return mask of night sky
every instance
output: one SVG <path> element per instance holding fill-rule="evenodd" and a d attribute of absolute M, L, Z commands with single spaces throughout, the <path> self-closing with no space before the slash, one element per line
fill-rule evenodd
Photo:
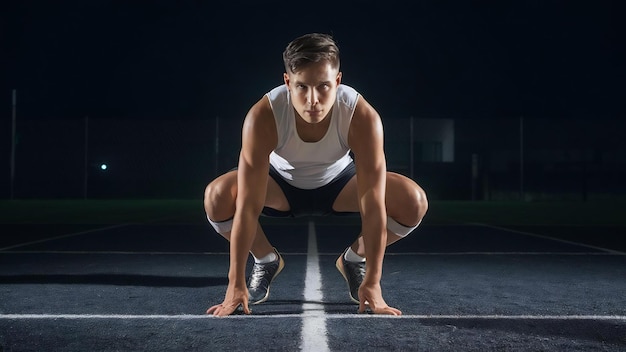
<path fill-rule="evenodd" d="M 1 115 L 10 117 L 11 89 L 17 89 L 20 119 L 79 119 L 85 116 L 122 119 L 209 119 L 216 116 L 242 118 L 248 108 L 266 92 L 283 81 L 282 50 L 291 39 L 307 32 L 333 33 L 342 51 L 343 82 L 357 88 L 386 118 L 423 117 L 513 117 L 568 118 L 573 117 L 619 119 L 625 118 L 626 61 L 622 4 L 618 1 L 405 1 L 352 2 L 314 1 L 305 2 L 237 1 L 13 1 L 2 11 L 3 61 Z"/>

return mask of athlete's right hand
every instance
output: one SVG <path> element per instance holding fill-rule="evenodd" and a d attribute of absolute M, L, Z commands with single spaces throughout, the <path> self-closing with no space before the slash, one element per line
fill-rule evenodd
<path fill-rule="evenodd" d="M 246 286 L 241 287 L 237 287 L 233 285 L 229 284 L 224 300 L 221 304 L 215 305 L 209 308 L 206 313 L 215 316 L 222 317 L 230 315 L 241 305 L 243 309 L 244 314 L 252 314 L 248 306 L 248 291 Z"/>
<path fill-rule="evenodd" d="M 358 292 L 359 300 L 360 302 L 358 312 L 363 314 L 368 306 L 372 313 L 377 314 L 382 314 L 399 316 L 403 314 L 399 309 L 388 306 L 383 298 L 380 283 L 368 283 L 364 281 L 361 285 Z"/>

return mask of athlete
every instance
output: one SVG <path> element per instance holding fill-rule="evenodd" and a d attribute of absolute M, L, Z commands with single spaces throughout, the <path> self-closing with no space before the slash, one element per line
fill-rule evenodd
<path fill-rule="evenodd" d="M 376 314 L 400 315 L 402 311 L 388 305 L 383 298 L 381 287 L 382 265 L 386 247 L 411 233 L 420 223 L 428 208 L 427 198 L 423 189 L 412 180 L 402 175 L 387 171 L 383 142 L 383 127 L 379 113 L 354 89 L 341 83 L 342 77 L 338 46 L 331 36 L 313 32 L 297 38 L 288 44 L 283 53 L 285 69 L 284 84 L 271 90 L 250 108 L 242 126 L 242 144 L 237 168 L 218 177 L 205 188 L 204 205 L 208 220 L 215 230 L 230 242 L 229 282 L 223 302 L 208 308 L 207 315 L 228 316 L 240 307 L 245 314 L 250 314 L 249 305 L 262 303 L 268 299 L 271 283 L 284 267 L 283 257 L 270 243 L 259 223 L 259 215 L 295 217 L 306 215 L 322 215 L 359 212 L 361 219 L 361 234 L 337 258 L 336 267 L 348 284 L 350 299 L 359 304 L 358 313 L 367 309 Z M 253 255 L 254 265 L 246 283 L 245 269 L 249 254 Z"/>

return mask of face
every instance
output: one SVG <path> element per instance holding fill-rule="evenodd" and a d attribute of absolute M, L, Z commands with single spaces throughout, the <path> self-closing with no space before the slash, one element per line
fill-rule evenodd
<path fill-rule="evenodd" d="M 308 123 L 319 123 L 328 115 L 336 99 L 337 88 L 341 81 L 341 72 L 326 61 L 316 63 L 312 63 L 304 67 L 296 73 L 284 73 L 284 80 L 289 90 L 292 102 L 297 113 Z"/>

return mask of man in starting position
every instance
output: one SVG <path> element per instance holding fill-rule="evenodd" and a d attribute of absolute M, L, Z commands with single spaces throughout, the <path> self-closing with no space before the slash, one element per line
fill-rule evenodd
<path fill-rule="evenodd" d="M 269 297 L 270 285 L 285 265 L 280 254 L 270 243 L 258 221 L 260 215 L 291 217 L 340 213 L 361 213 L 361 234 L 337 259 L 336 266 L 347 282 L 351 299 L 359 304 L 359 312 L 363 312 L 367 304 L 373 313 L 399 315 L 401 310 L 388 306 L 383 298 L 380 284 L 385 247 L 408 235 L 419 225 L 427 210 L 427 198 L 422 188 L 412 180 L 399 174 L 387 171 L 383 143 L 383 128 L 379 113 L 354 89 L 341 83 L 339 49 L 332 37 L 324 34 L 312 33 L 295 38 L 282 53 L 285 66 L 284 84 L 271 90 L 250 108 L 242 127 L 242 145 L 237 168 L 217 177 L 205 189 L 204 205 L 208 220 L 216 231 L 230 241 L 230 255 L 229 282 L 223 302 L 209 308 L 207 314 L 222 316 L 230 315 L 241 305 L 245 314 L 250 314 L 249 305 L 262 303 Z M 255 261 L 248 283 L 244 274 L 249 253 Z"/>

